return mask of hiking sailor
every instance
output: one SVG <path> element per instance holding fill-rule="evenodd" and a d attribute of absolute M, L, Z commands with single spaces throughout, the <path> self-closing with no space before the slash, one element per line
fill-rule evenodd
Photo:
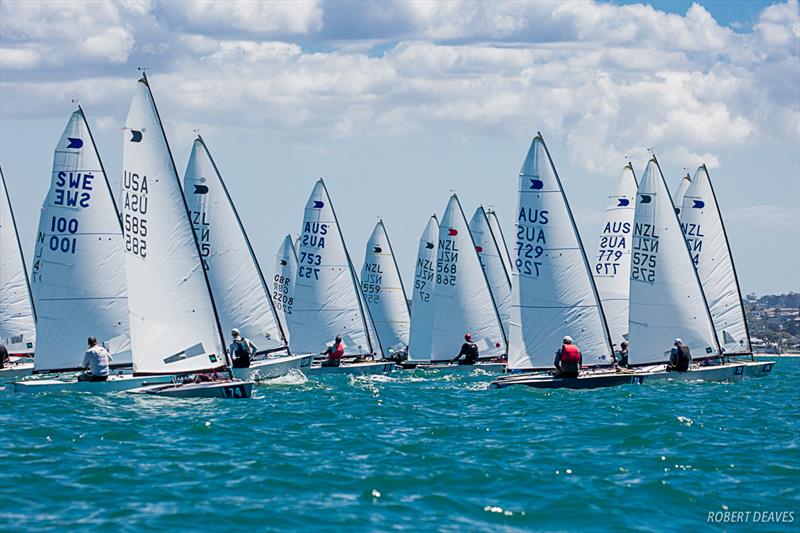
<path fill-rule="evenodd" d="M 554 361 L 555 373 L 556 377 L 567 378 L 577 378 L 582 364 L 582 354 L 569 335 L 563 338 L 562 347 L 556 352 L 556 356 Z"/>
<path fill-rule="evenodd" d="M 669 361 L 666 367 L 666 371 L 672 371 L 685 372 L 689 370 L 689 367 L 692 361 L 692 357 L 688 346 L 684 344 L 680 338 L 676 338 L 674 342 L 674 346 L 671 351 Z"/>
<path fill-rule="evenodd" d="M 85 353 L 81 367 L 88 370 L 78 375 L 78 381 L 107 381 L 109 374 L 109 366 L 112 358 L 108 351 L 102 346 L 98 345 L 96 337 L 90 336 L 87 341 L 89 347 Z"/>
<path fill-rule="evenodd" d="M 470 333 L 466 333 L 464 336 L 465 341 L 462 345 L 460 352 L 451 362 L 461 365 L 473 365 L 478 361 L 479 355 L 479 350 L 477 345 L 472 341 L 472 337 Z"/>
<path fill-rule="evenodd" d="M 234 341 L 230 344 L 230 352 L 232 356 L 232 368 L 249 368 L 252 357 L 257 353 L 257 347 L 247 338 L 242 338 L 239 329 L 234 328 L 231 332 Z"/>
<path fill-rule="evenodd" d="M 627 368 L 629 363 L 628 362 L 628 341 L 622 341 L 620 346 L 620 350 L 615 354 L 614 358 L 616 363 L 618 367 L 623 368 Z"/>
<path fill-rule="evenodd" d="M 322 354 L 328 356 L 327 360 L 322 362 L 320 366 L 329 367 L 339 367 L 344 353 L 344 347 L 341 336 L 337 335 L 333 344 L 327 348 Z"/>

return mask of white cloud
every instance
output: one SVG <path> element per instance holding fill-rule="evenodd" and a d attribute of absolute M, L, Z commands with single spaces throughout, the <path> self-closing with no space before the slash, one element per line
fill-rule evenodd
<path fill-rule="evenodd" d="M 169 19 L 189 33 L 216 33 L 226 30 L 236 30 L 256 34 L 306 34 L 321 29 L 323 10 L 319 2 L 311 0 L 276 1 L 272 2 L 248 0 L 230 0 L 223 2 L 212 0 L 185 0 L 180 2 L 170 1 L 159 1 L 159 8 Z"/>
<path fill-rule="evenodd" d="M 94 57 L 108 60 L 113 63 L 123 63 L 127 60 L 134 45 L 134 38 L 130 31 L 121 27 L 111 27 L 95 35 L 91 35 L 84 40 L 81 46 L 81 49 Z"/>

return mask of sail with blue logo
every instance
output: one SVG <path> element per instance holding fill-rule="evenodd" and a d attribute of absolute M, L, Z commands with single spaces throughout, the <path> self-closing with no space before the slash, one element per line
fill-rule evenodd
<path fill-rule="evenodd" d="M 110 352 L 113 366 L 128 366 L 132 365 L 124 252 L 123 227 L 109 183 L 83 111 L 79 109 L 73 112 L 55 149 L 50 186 L 41 210 L 31 273 L 31 286 L 38 314 L 35 370 L 39 372 L 81 369 L 88 338 L 93 335 Z"/>
<path fill-rule="evenodd" d="M 295 277 L 297 270 L 297 256 L 293 239 L 287 234 L 276 254 L 274 272 L 271 282 L 271 293 L 274 306 L 281 324 L 289 342 L 291 342 L 291 331 L 293 318 Z"/>
<path fill-rule="evenodd" d="M 654 157 L 649 162 L 638 186 L 634 222 L 630 285 L 630 312 L 629 319 L 630 363 L 635 364 L 664 362 L 668 360 L 675 338 L 680 338 L 690 349 L 695 359 L 719 355 L 719 346 L 703 290 L 689 254 L 677 214 L 657 161 Z"/>
<path fill-rule="evenodd" d="M 479 205 L 470 221 L 469 226 L 475 244 L 475 248 L 483 268 L 501 320 L 505 334 L 508 335 L 508 326 L 510 318 L 511 302 L 511 281 L 503 260 L 503 251 L 493 232 L 486 212 L 483 207 Z"/>
<path fill-rule="evenodd" d="M 707 169 L 704 164 L 698 168 L 684 196 L 680 218 L 683 232 L 699 277 L 703 287 L 720 344 L 726 354 L 731 355 L 752 353 L 742 298 L 734 263 L 722 216 Z"/>
<path fill-rule="evenodd" d="M 430 360 L 433 336 L 433 297 L 435 285 L 437 244 L 439 229 L 438 218 L 434 214 L 428 221 L 420 238 L 415 266 L 414 283 L 411 304 L 411 321 L 410 325 L 408 359 L 411 362 L 426 362 Z"/>
<path fill-rule="evenodd" d="M 514 370 L 552 368 L 555 351 L 561 347 L 563 337 L 568 335 L 572 337 L 582 353 L 585 365 L 607 365 L 611 363 L 612 348 L 603 311 L 588 261 L 563 188 L 541 134 L 533 139 L 518 178 L 519 190 L 516 222 L 515 265 L 513 279 L 508 368 Z"/>
<path fill-rule="evenodd" d="M 688 173 L 681 179 L 681 180 L 678 186 L 672 195 L 672 200 L 675 207 L 677 213 L 680 214 L 683 202 L 684 196 L 687 190 L 691 184 L 691 178 Z"/>
<path fill-rule="evenodd" d="M 627 339 L 628 331 L 630 273 L 633 223 L 637 185 L 636 178 L 632 167 L 629 162 L 624 168 L 617 181 L 613 194 L 608 196 L 597 253 L 594 259 L 592 272 L 603 307 L 613 345 L 618 349 L 623 341 Z"/>
<path fill-rule="evenodd" d="M 28 355 L 34 353 L 36 346 L 36 319 L 26 266 L 20 243 L 4 175 L 0 168 L 0 340 L 12 355 Z"/>

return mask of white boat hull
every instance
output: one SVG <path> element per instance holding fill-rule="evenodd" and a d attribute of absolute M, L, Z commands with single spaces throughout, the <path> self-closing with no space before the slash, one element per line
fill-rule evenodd
<path fill-rule="evenodd" d="M 295 369 L 301 371 L 311 366 L 314 356 L 310 354 L 302 354 L 264 359 L 251 362 L 250 368 L 236 368 L 232 369 L 234 376 L 239 379 L 246 381 L 253 381 L 257 382 L 272 379 L 283 376 Z"/>
<path fill-rule="evenodd" d="M 420 364 L 414 367 L 412 370 L 433 370 L 447 372 L 469 372 L 478 369 L 491 373 L 501 373 L 505 371 L 506 367 L 506 363 L 479 362 L 473 365 L 461 365 L 450 363 L 434 363 Z"/>
<path fill-rule="evenodd" d="M 694 366 L 685 372 L 677 372 L 673 371 L 669 372 L 661 370 L 643 373 L 647 382 L 670 381 L 739 381 L 745 377 L 745 363 L 725 363 L 725 364 L 709 366 Z"/>
<path fill-rule="evenodd" d="M 10 363 L 0 370 L 0 380 L 10 380 L 17 379 L 31 375 L 32 375 L 34 367 L 34 363 L 30 362 L 23 362 L 21 363 Z"/>
<path fill-rule="evenodd" d="M 745 366 L 745 372 L 744 370 L 745 377 L 752 378 L 763 377 L 771 374 L 772 369 L 775 363 L 774 361 L 750 361 L 744 362 Z"/>
<path fill-rule="evenodd" d="M 238 380 L 224 380 L 226 381 L 212 382 L 161 384 L 148 385 L 126 391 L 131 394 L 139 394 L 177 398 L 220 398 L 229 399 L 250 398 L 254 382 Z"/>
<path fill-rule="evenodd" d="M 173 380 L 171 375 L 160 376 L 135 376 L 128 374 L 110 376 L 107 381 L 78 381 L 76 376 L 64 379 L 33 379 L 14 382 L 14 392 L 21 393 L 64 392 L 80 392 L 103 393 L 126 391 L 130 389 L 147 385 L 169 383 Z"/>
<path fill-rule="evenodd" d="M 368 362 L 364 363 L 344 363 L 337 367 L 323 367 L 318 362 L 303 370 L 305 374 L 312 377 L 326 375 L 372 375 L 390 373 L 394 370 L 395 366 L 394 362 Z"/>

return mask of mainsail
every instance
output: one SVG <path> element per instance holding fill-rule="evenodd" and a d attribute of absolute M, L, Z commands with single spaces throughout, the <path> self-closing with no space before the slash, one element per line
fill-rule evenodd
<path fill-rule="evenodd" d="M 519 175 L 519 190 L 516 229 L 516 256 L 513 283 L 513 296 L 510 332 L 509 368 L 514 370 L 552 367 L 555 352 L 561 346 L 564 335 L 570 335 L 582 351 L 584 364 L 610 364 L 612 350 L 603 311 L 580 237 L 561 183 L 541 134 L 538 134 L 533 140 Z"/>
<path fill-rule="evenodd" d="M 388 352 L 406 351 L 409 341 L 410 314 L 405 292 L 392 248 L 382 221 L 378 221 L 367 243 L 365 257 L 360 279 L 363 296 L 373 321 L 377 336 L 383 349 Z"/>
<path fill-rule="evenodd" d="M 338 334 L 342 336 L 346 355 L 370 354 L 379 347 L 373 345 L 368 330 L 366 311 L 363 307 L 357 280 L 324 182 L 320 178 L 315 185 L 306 205 L 298 253 L 298 264 L 295 282 L 295 303 L 293 311 L 292 343 L 294 352 L 321 352 Z"/>
<path fill-rule="evenodd" d="M 747 323 L 738 280 L 724 224 L 714 190 L 706 166 L 699 167 L 684 196 L 682 209 L 680 216 L 683 232 L 699 277 L 705 293 L 718 338 L 726 354 L 752 354 Z"/>
<path fill-rule="evenodd" d="M 486 212 L 486 213 L 492 233 L 500 249 L 502 259 L 508 276 L 510 281 L 512 276 L 513 268 L 511 258 L 505 237 L 503 232 L 496 212 L 490 207 Z"/>
<path fill-rule="evenodd" d="M 439 227 L 434 295 L 433 340 L 430 360 L 439 361 L 451 360 L 459 353 L 465 333 L 470 333 L 479 350 L 481 357 L 499 356 L 506 353 L 508 344 L 497 308 L 476 250 L 476 246 L 457 196 L 452 194 Z"/>
<path fill-rule="evenodd" d="M 649 161 L 638 187 L 634 223 L 630 291 L 630 316 L 629 320 L 630 362 L 638 364 L 667 361 L 675 338 L 680 338 L 692 351 L 695 358 L 719 354 L 719 346 L 704 294 L 685 242 L 676 211 L 657 161 L 654 157 Z"/>
<path fill-rule="evenodd" d="M 83 111 L 80 107 L 71 116 L 55 150 L 50 188 L 42 206 L 31 275 L 32 289 L 38 312 L 35 371 L 77 370 L 81 367 L 89 336 L 95 336 L 111 353 L 113 366 L 131 365 L 131 355 L 122 224 L 109 183 Z M 127 215 L 125 223 L 131 225 L 131 218 Z"/>
<path fill-rule="evenodd" d="M 678 188 L 674 192 L 672 196 L 672 200 L 676 210 L 676 213 L 680 214 L 680 212 L 683 202 L 684 196 L 691 183 L 691 178 L 688 173 L 681 179 Z"/>
<path fill-rule="evenodd" d="M 495 236 L 484 208 L 479 205 L 474 214 L 469 225 L 470 232 L 475 243 L 475 248 L 486 276 L 488 283 L 499 313 L 504 332 L 507 338 L 511 307 L 511 280 L 504 264 L 502 246 Z"/>
<path fill-rule="evenodd" d="M 217 312 L 224 332 L 239 329 L 242 336 L 251 340 L 262 354 L 287 349 L 287 343 L 276 313 L 269 290 L 240 218 L 222 177 L 203 139 L 199 136 L 194 142 L 184 179 L 184 189 L 195 233 L 198 240 Z"/>
<path fill-rule="evenodd" d="M 164 373 L 189 372 L 225 366 L 224 339 L 213 301 L 181 185 L 146 76 L 139 80 L 124 127 L 122 203 L 129 295 L 128 299 L 134 370 L 138 373 Z"/>
<path fill-rule="evenodd" d="M 297 254 L 291 236 L 287 235 L 284 239 L 276 255 L 275 272 L 273 277 L 271 290 L 273 303 L 283 329 L 289 340 L 291 339 L 291 331 L 293 318 L 295 278 L 297 270 Z"/>
<path fill-rule="evenodd" d="M 429 220 L 420 238 L 414 276 L 414 288 L 412 296 L 409 347 L 408 361 L 429 361 L 431 352 L 433 336 L 433 309 L 436 267 L 436 257 L 439 226 L 437 218 L 434 214 Z"/>
<path fill-rule="evenodd" d="M 36 340 L 36 317 L 25 263 L 4 176 L 0 167 L 0 341 L 4 342 L 10 354 L 30 354 L 34 352 Z"/>
<path fill-rule="evenodd" d="M 636 178 L 630 162 L 624 168 L 618 180 L 614 194 L 609 195 L 596 258 L 593 267 L 593 275 L 601 301 L 613 344 L 618 347 L 628 336 L 630 271 L 633 223 L 637 185 Z"/>

